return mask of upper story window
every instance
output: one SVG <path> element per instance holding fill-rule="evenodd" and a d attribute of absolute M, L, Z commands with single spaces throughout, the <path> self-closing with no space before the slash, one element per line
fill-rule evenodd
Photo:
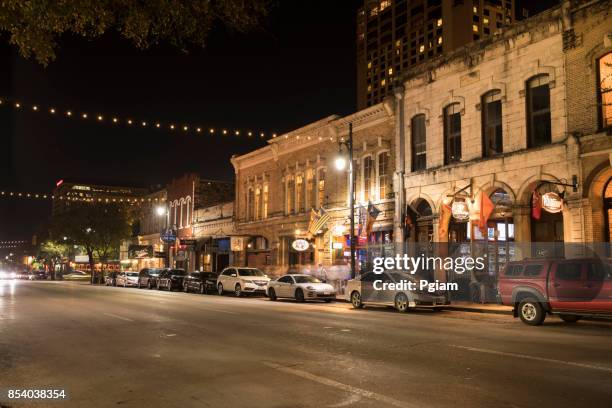
<path fill-rule="evenodd" d="M 422 170 L 426 169 L 426 120 L 424 114 L 420 114 L 413 117 L 411 121 L 411 161 L 412 171 Z"/>
<path fill-rule="evenodd" d="M 527 125 L 528 147 L 533 147 L 545 145 L 551 143 L 551 122 L 549 76 L 545 74 L 539 75 L 531 79 L 527 83 L 526 101 L 527 105 Z"/>
<path fill-rule="evenodd" d="M 612 127 L 612 52 L 610 52 L 599 59 L 598 68 L 598 79 L 599 103 L 601 107 L 600 112 L 600 124 L 601 128 L 608 128 Z"/>
<path fill-rule="evenodd" d="M 373 160 L 371 156 L 368 156 L 363 159 L 363 171 L 364 193 L 364 200 L 368 201 L 371 199 L 372 187 L 372 178 L 373 164 L 374 166 Z"/>
<path fill-rule="evenodd" d="M 247 205 L 247 219 L 250 220 L 254 219 L 255 213 L 255 200 L 254 189 L 250 186 L 248 190 Z"/>
<path fill-rule="evenodd" d="M 316 206 L 315 183 L 314 172 L 310 169 L 307 174 L 306 191 L 306 207 Z"/>
<path fill-rule="evenodd" d="M 304 188 L 303 177 L 302 175 L 298 175 L 297 177 L 296 175 L 296 210 L 299 212 L 303 212 L 305 207 L 304 204 Z"/>
<path fill-rule="evenodd" d="M 378 177 L 379 195 L 379 199 L 385 199 L 390 191 L 390 183 L 391 179 L 390 172 L 390 157 L 389 152 L 381 152 L 378 157 Z"/>
<path fill-rule="evenodd" d="M 262 192 L 262 219 L 264 219 L 268 217 L 268 198 L 269 188 L 268 184 L 264 184 Z"/>
<path fill-rule="evenodd" d="M 295 182 L 293 178 L 290 178 L 287 182 L 287 186 L 286 203 L 287 203 L 286 210 L 287 208 L 287 213 L 291 214 L 295 212 Z"/>
<path fill-rule="evenodd" d="M 481 99 L 482 125 L 482 139 L 483 157 L 490 157 L 503 153 L 502 119 L 501 91 L 493 90 L 484 94 Z"/>
<path fill-rule="evenodd" d="M 318 170 L 318 193 L 317 206 L 322 208 L 325 202 L 325 182 L 326 172 L 325 168 L 322 168 Z"/>
<path fill-rule="evenodd" d="M 453 103 L 444 108 L 444 163 L 447 164 L 460 161 L 461 157 L 461 109 L 459 103 Z"/>
<path fill-rule="evenodd" d="M 257 220 L 261 219 L 261 191 L 260 187 L 255 189 L 254 202 L 254 219 Z"/>

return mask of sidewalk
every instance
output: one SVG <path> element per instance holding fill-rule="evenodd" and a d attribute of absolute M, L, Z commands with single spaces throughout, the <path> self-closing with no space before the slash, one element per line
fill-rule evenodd
<path fill-rule="evenodd" d="M 445 306 L 442 308 L 446 310 L 463 311 L 480 313 L 503 314 L 508 315 L 512 315 L 512 307 L 498 304 L 477 304 L 469 302 L 462 302 L 458 301 L 453 303 L 450 305 Z"/>

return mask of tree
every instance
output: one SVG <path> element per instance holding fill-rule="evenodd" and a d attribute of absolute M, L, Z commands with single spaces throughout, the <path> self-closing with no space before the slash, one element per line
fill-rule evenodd
<path fill-rule="evenodd" d="M 38 250 L 37 257 L 37 261 L 47 266 L 52 273 L 51 277 L 54 281 L 56 277 L 55 269 L 57 264 L 61 263 L 64 256 L 68 251 L 67 245 L 50 239 L 46 239 L 40 246 Z"/>
<path fill-rule="evenodd" d="M 204 46 L 208 35 L 212 27 L 218 24 L 239 32 L 246 32 L 260 25 L 262 18 L 267 16 L 270 0 L 85 0 L 78 1 L 38 0 L 5 0 L 0 8 L 0 30 L 9 32 L 9 42 L 17 46 L 21 55 L 27 58 L 34 56 L 36 60 L 45 65 L 55 58 L 58 38 L 63 35 L 71 34 L 90 39 L 98 37 L 110 31 L 115 31 L 141 49 L 145 49 L 163 40 L 185 51 L 188 45 Z"/>
<path fill-rule="evenodd" d="M 68 243 L 82 246 L 89 257 L 90 268 L 92 275 L 92 283 L 95 282 L 94 266 L 96 258 L 105 265 L 113 255 L 118 255 L 119 248 L 121 240 L 128 238 L 131 233 L 131 220 L 126 208 L 115 204 L 74 203 L 62 213 L 55 216 L 52 222 L 52 229 L 51 233 L 53 237 L 65 237 Z"/>

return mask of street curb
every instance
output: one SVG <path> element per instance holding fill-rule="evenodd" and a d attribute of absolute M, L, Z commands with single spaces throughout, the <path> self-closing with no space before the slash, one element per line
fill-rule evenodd
<path fill-rule="evenodd" d="M 512 310 L 499 310 L 483 308 L 478 307 L 456 306 L 451 305 L 442 307 L 443 310 L 458 311 L 489 314 L 509 315 L 513 314 Z"/>

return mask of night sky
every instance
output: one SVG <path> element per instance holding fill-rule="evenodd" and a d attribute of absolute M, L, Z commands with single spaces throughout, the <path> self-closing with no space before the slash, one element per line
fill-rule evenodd
<path fill-rule="evenodd" d="M 187 55 L 169 46 L 159 46 L 143 52 L 113 33 L 94 41 L 62 37 L 57 58 L 46 67 L 18 56 L 16 50 L 7 46 L 2 58 L 1 95 L 18 99 L 25 104 L 51 105 L 94 114 L 126 116 L 139 120 L 200 124 L 204 127 L 230 127 L 281 132 L 291 130 L 334 113 L 342 115 L 355 111 L 355 16 L 360 0 L 327 1 L 278 1 L 263 28 L 246 36 L 227 32 L 221 28 L 214 31 L 205 50 L 193 49 Z M 22 112 L 0 107 L 0 130 L 2 137 L 0 189 L 40 192 L 50 192 L 58 179 L 66 179 L 146 186 L 162 184 L 188 171 L 199 172 L 204 178 L 232 180 L 233 169 L 229 161 L 230 155 L 244 153 L 265 145 L 261 140 L 243 137 L 184 134 L 95 124 L 92 120 L 54 118 L 46 113 L 32 113 L 30 107 Z M 0 240 L 29 239 L 50 215 L 50 202 L 0 198 Z"/>
<path fill-rule="evenodd" d="M 346 115 L 355 111 L 355 17 L 362 0 L 277 1 L 269 17 L 260 30 L 244 35 L 226 32 L 222 27 L 212 32 L 207 49 L 193 49 L 187 54 L 169 46 L 161 45 L 146 51 L 139 50 L 112 32 L 95 41 L 66 37 L 61 39 L 57 59 L 45 67 L 18 56 L 15 48 L 6 45 L 6 35 L 0 36 L 0 97 L 15 97 L 29 107 L 20 111 L 0 106 L 0 190 L 49 193 L 59 179 L 141 186 L 163 185 L 173 178 L 191 170 L 206 178 L 232 180 L 233 172 L 229 157 L 248 152 L 266 144 L 257 138 L 184 134 L 177 132 L 99 125 L 91 117 L 99 113 L 107 117 L 116 115 L 140 120 L 196 124 L 205 127 L 232 127 L 282 133 L 332 114 Z M 51 202 L 0 198 L 0 241 L 30 239 L 33 234 L 42 232 L 50 213 Z M 32 103 L 89 113 L 90 120 L 55 118 L 46 113 L 31 113 Z M 533 13 L 552 5 L 556 0 L 534 1 L 519 1 L 518 10 L 527 5 Z"/>

